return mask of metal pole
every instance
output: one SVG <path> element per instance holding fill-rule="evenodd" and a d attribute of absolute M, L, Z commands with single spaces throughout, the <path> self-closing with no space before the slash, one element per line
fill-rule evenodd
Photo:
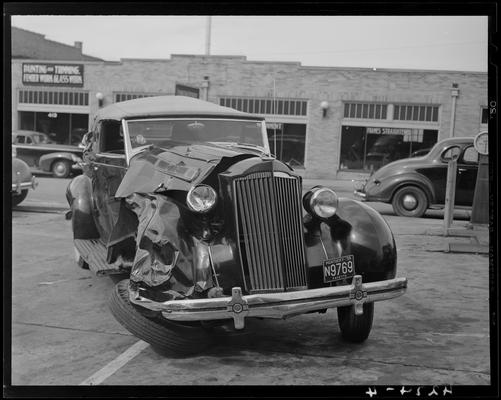
<path fill-rule="evenodd" d="M 273 78 L 273 93 L 272 110 L 272 114 L 275 115 L 276 109 L 275 101 L 276 93 L 276 87 L 275 78 Z M 274 134 L 274 153 L 275 157 L 277 157 L 276 146 L 277 145 L 276 140 L 277 133 L 276 132 L 276 126 L 277 122 L 275 120 L 274 125 L 275 123 Z"/>
<path fill-rule="evenodd" d="M 451 117 L 450 126 L 450 132 L 449 137 L 454 137 L 455 120 L 456 108 L 456 104 L 457 98 L 459 95 L 459 91 L 456 87 L 451 91 L 452 101 Z"/>
<path fill-rule="evenodd" d="M 206 48 L 205 55 L 210 55 L 211 37 L 211 16 L 208 16 L 207 18 L 206 31 Z"/>
<path fill-rule="evenodd" d="M 448 162 L 447 176 L 447 180 L 445 198 L 444 224 L 444 236 L 448 236 L 448 231 L 451 225 L 453 220 L 453 216 L 455 200 L 456 181 L 457 165 L 457 158 Z"/>

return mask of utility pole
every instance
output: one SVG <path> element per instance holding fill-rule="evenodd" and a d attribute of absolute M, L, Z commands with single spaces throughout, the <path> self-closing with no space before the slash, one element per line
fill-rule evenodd
<path fill-rule="evenodd" d="M 206 46 L 205 55 L 209 56 L 210 55 L 211 37 L 211 16 L 207 16 L 206 31 Z"/>
<path fill-rule="evenodd" d="M 455 120 L 456 110 L 456 106 L 457 98 L 459 95 L 458 83 L 453 83 L 452 86 L 451 94 L 452 100 L 451 119 L 450 124 L 450 130 L 449 137 L 454 137 Z"/>

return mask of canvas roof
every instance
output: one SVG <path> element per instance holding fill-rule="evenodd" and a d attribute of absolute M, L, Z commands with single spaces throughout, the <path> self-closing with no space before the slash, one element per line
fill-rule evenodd
<path fill-rule="evenodd" d="M 219 117 L 263 119 L 263 117 L 243 112 L 227 107 L 220 106 L 216 104 L 190 97 L 182 96 L 154 96 L 120 102 L 110 105 L 99 110 L 95 117 L 99 119 L 113 119 L 117 120 L 126 119 L 171 116 L 206 116 Z"/>

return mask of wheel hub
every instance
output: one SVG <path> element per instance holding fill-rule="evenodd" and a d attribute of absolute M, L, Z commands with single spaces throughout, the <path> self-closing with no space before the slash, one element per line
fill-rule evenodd
<path fill-rule="evenodd" d="M 418 203 L 416 197 L 415 197 L 411 194 L 407 194 L 403 197 L 402 202 L 402 204 L 404 208 L 408 210 L 412 210 L 415 209 Z"/>
<path fill-rule="evenodd" d="M 55 168 L 56 172 L 62 174 L 60 173 L 64 173 L 66 170 L 66 168 L 64 164 L 60 163 L 58 163 Z"/>

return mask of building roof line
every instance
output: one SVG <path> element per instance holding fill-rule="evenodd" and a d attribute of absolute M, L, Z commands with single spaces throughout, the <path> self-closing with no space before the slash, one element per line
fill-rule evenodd
<path fill-rule="evenodd" d="M 48 42 L 54 43 L 60 46 L 64 46 L 70 48 L 74 50 L 79 50 L 77 47 L 64 43 L 56 41 L 51 39 L 47 39 L 46 35 L 31 31 L 25 29 L 12 26 L 13 29 L 18 29 L 23 30 L 32 34 L 35 34 L 41 36 L 43 40 L 47 41 Z M 103 59 L 85 54 L 83 53 L 81 49 L 80 50 L 79 54 L 80 54 L 82 58 L 88 58 L 92 59 L 96 61 L 104 61 Z"/>

